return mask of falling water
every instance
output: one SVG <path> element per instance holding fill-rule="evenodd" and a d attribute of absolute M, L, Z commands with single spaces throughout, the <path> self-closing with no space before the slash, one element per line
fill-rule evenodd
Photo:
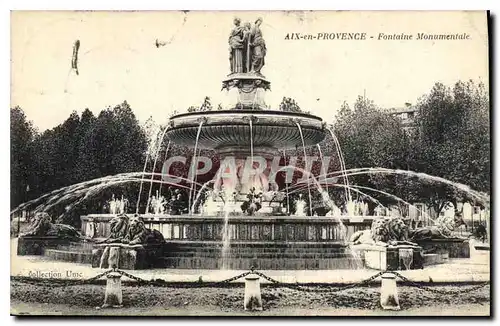
<path fill-rule="evenodd" d="M 307 157 L 305 148 L 305 144 L 303 134 L 302 129 L 299 123 L 300 122 L 296 122 L 297 127 L 298 127 L 302 142 L 303 148 L 304 158 L 304 162 L 306 162 L 306 157 Z M 313 215 L 312 210 L 312 199 L 310 187 L 309 177 L 308 176 L 307 182 L 308 188 L 309 206 L 309 211 L 311 216 Z"/>
<path fill-rule="evenodd" d="M 193 158 L 191 168 L 192 177 L 193 179 L 191 183 L 191 186 L 189 194 L 188 208 L 191 208 L 192 195 L 193 191 L 194 179 L 195 168 L 197 168 L 197 158 L 196 156 L 197 152 L 197 148 L 200 134 L 203 123 L 203 119 L 199 125 L 196 137 L 195 146 L 193 152 Z M 191 210 L 190 213 L 194 213 Z"/>
<path fill-rule="evenodd" d="M 229 269 L 229 261 L 230 247 L 231 237 L 229 227 L 229 213 L 230 207 L 229 202 L 233 200 L 228 193 L 226 193 L 224 207 L 224 221 L 222 233 L 222 248 L 221 252 L 222 262 L 222 269 Z M 249 116 L 249 122 L 250 144 L 250 168 L 253 172 L 254 155 L 253 142 L 253 117 Z"/>
<path fill-rule="evenodd" d="M 310 179 L 311 177 L 317 189 L 322 195 L 322 198 L 325 204 L 329 206 L 332 210 L 335 204 L 326 191 L 324 191 L 317 179 L 311 173 L 297 167 L 291 166 L 286 166 L 281 169 L 295 169 L 303 173 L 307 174 Z M 355 269 L 363 268 L 364 264 L 360 253 L 353 250 L 348 246 L 345 247 L 346 252 L 353 260 L 355 264 Z M 333 216 L 337 223 L 338 230 L 340 235 L 340 240 L 345 246 L 348 242 L 347 233 L 347 228 L 344 224 L 339 216 Z M 364 193 L 364 195 L 368 198 L 380 204 L 376 199 Z M 354 191 L 363 194 L 363 193 L 355 189 L 351 189 Z M 336 186 L 349 187 L 345 185 L 338 185 Z"/>
<path fill-rule="evenodd" d="M 285 187 L 286 191 L 287 205 L 287 215 L 290 215 L 290 207 L 289 192 L 289 188 L 285 175 Z M 286 152 L 287 151 L 283 150 L 284 164 L 288 164 L 286 162 Z"/>
<path fill-rule="evenodd" d="M 229 213 L 230 207 L 229 202 L 229 198 L 225 198 L 224 209 L 224 222 L 222 234 L 222 247 L 221 252 L 222 264 L 221 269 L 225 270 L 229 269 L 230 242 L 231 240 L 230 232 L 229 227 Z"/>
<path fill-rule="evenodd" d="M 253 118 L 252 115 L 249 119 L 250 135 L 250 143 L 251 161 L 251 170 L 253 170 L 253 160 L 254 156 L 253 149 L 253 125 L 252 118 Z"/>
<path fill-rule="evenodd" d="M 335 146 L 341 167 L 341 171 L 345 171 L 346 170 L 345 161 L 341 147 L 337 137 L 336 136 L 333 131 L 330 127 L 327 127 L 327 128 L 331 135 Z M 352 200 L 352 196 L 350 192 L 349 188 L 346 187 L 346 194 L 345 192 L 346 198 L 346 204 L 351 202 Z M 344 184 L 349 187 L 349 183 L 348 178 L 346 174 L 343 174 Z"/>
<path fill-rule="evenodd" d="M 354 188 L 359 188 L 376 192 L 380 193 L 384 195 L 397 201 L 407 205 L 413 207 L 424 216 L 427 217 L 434 223 L 435 221 L 431 216 L 423 211 L 418 209 L 417 207 L 401 198 L 397 196 L 384 191 L 368 187 L 356 185 L 354 186 L 350 186 Z"/>
<path fill-rule="evenodd" d="M 143 175 L 142 173 L 141 179 L 138 196 L 136 204 L 136 213 L 140 212 L 139 211 L 139 205 L 141 197 L 142 190 L 143 184 L 145 178 L 145 174 L 147 166 L 147 164 L 149 160 L 149 155 L 150 157 L 149 150 L 145 160 L 143 168 Z"/>
<path fill-rule="evenodd" d="M 489 205 L 490 198 L 489 195 L 472 189 L 468 186 L 459 182 L 455 182 L 439 177 L 420 172 L 416 172 L 409 170 L 392 169 L 384 168 L 356 168 L 347 170 L 328 173 L 329 176 L 334 175 L 338 173 L 344 173 L 348 176 L 370 174 L 394 174 L 405 175 L 411 177 L 415 177 L 421 179 L 442 183 L 449 185 L 459 190 L 469 194 L 477 199 L 486 205 Z"/>
<path fill-rule="evenodd" d="M 166 160 L 168 156 L 168 154 L 170 147 L 170 140 L 167 144 L 166 150 L 165 151 L 164 160 Z M 160 197 L 161 195 L 162 189 L 162 185 L 164 184 L 160 183 L 159 192 Z M 164 175 L 163 174 L 163 170 L 162 173 L 161 177 L 163 180 Z"/>
<path fill-rule="evenodd" d="M 197 195 L 196 196 L 195 198 L 199 197 L 200 191 L 202 190 L 197 191 L 196 188 L 193 188 L 193 195 Z M 194 184 L 198 183 L 197 182 L 197 173 L 195 173 L 194 176 Z M 196 207 L 195 203 L 193 203 L 192 208 L 192 213 L 195 213 L 195 209 Z M 198 158 L 201 156 L 201 149 L 198 149 L 197 159 Z M 198 166 L 197 161 L 196 163 L 196 169 Z"/>
<path fill-rule="evenodd" d="M 139 211 L 139 206 L 141 198 L 142 191 L 145 171 L 147 167 L 147 164 L 149 160 L 151 155 L 151 152 L 155 146 L 157 149 L 161 146 L 165 133 L 168 128 L 168 126 L 167 126 L 164 131 L 164 132 L 161 137 L 161 139 L 158 138 L 151 144 L 151 148 L 148 148 L 147 155 L 144 165 L 143 169 L 143 173 L 139 189 L 139 192 L 136 204 L 136 213 L 140 212 Z M 146 206 L 146 211 L 149 204 L 149 200 L 150 194 L 148 196 L 148 202 Z M 156 163 L 157 155 L 156 155 L 154 164 L 156 165 Z M 156 133 L 157 138 L 158 136 L 158 133 Z M 151 182 L 150 186 L 150 188 L 152 184 Z M 154 173 L 154 169 L 153 167 L 153 171 Z"/>
<path fill-rule="evenodd" d="M 106 188 L 133 182 L 140 183 L 143 176 L 158 175 L 162 174 L 157 173 L 129 172 L 131 173 L 125 173 L 93 179 L 57 189 L 20 205 L 11 211 L 11 215 L 19 211 L 36 205 L 35 212 L 40 211 L 45 211 L 57 205 L 63 204 L 69 201 L 79 200 L 71 205 L 74 207 L 85 200 L 93 196 Z M 189 187 L 176 183 L 154 180 L 153 183 L 167 184 L 178 187 L 189 189 Z M 172 175 L 166 175 L 175 178 L 176 178 L 182 181 L 191 182 L 188 179 Z"/>
<path fill-rule="evenodd" d="M 205 182 L 197 193 L 196 197 L 195 198 L 191 207 L 191 209 L 193 212 L 199 199 L 201 195 L 207 186 L 211 183 L 215 182 L 215 180 L 210 180 L 206 182 Z"/>
<path fill-rule="evenodd" d="M 326 174 L 328 167 L 324 167 L 323 164 L 324 163 L 323 160 L 323 156 L 320 144 L 317 144 L 317 147 L 318 149 L 321 162 L 321 168 L 325 173 Z M 328 188 L 328 183 L 325 183 L 325 186 L 327 193 L 329 189 Z"/>
<path fill-rule="evenodd" d="M 157 145 L 153 167 L 152 173 L 153 172 L 155 172 L 157 162 L 162 143 L 167 130 L 168 130 L 168 125 L 163 132 Z M 147 213 L 151 198 L 152 189 L 153 185 L 154 174 L 152 176 L 151 174 L 149 193 L 148 191 L 147 205 L 146 203 L 145 213 Z M 170 140 L 167 146 L 168 148 L 170 145 Z"/>
<path fill-rule="evenodd" d="M 357 189 L 355 188 L 358 186 L 350 185 L 352 186 L 348 186 L 341 184 L 335 184 L 332 186 L 336 187 L 340 187 L 344 188 L 348 187 L 350 188 L 349 190 L 353 191 L 365 197 L 370 200 L 374 203 L 386 209 L 388 208 L 382 204 L 382 203 L 372 196 L 368 194 Z M 304 186 L 299 186 L 301 187 L 296 187 L 289 193 L 291 194 L 300 191 L 306 187 Z M 375 189 L 369 188 L 375 191 L 377 190 Z M 318 191 L 320 190 L 319 188 Z"/>
<path fill-rule="evenodd" d="M 308 182 L 311 178 L 317 189 L 322 195 L 323 202 L 329 207 L 330 207 L 332 210 L 335 204 L 331 199 L 326 191 L 324 191 L 321 185 L 317 180 L 312 173 L 301 168 L 293 166 L 284 166 L 277 171 L 283 170 L 290 169 L 296 170 L 302 173 L 308 177 Z M 347 240 L 347 228 L 343 223 L 339 216 L 334 216 L 338 224 L 340 233 L 340 237 L 345 243 Z M 310 194 L 309 181 L 308 183 L 308 189 Z"/>

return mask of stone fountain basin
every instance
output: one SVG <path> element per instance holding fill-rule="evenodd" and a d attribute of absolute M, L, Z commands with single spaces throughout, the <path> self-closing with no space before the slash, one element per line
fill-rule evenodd
<path fill-rule="evenodd" d="M 339 219 L 331 217 L 283 216 L 231 216 L 228 221 L 233 240 L 244 241 L 309 242 L 332 242 L 345 243 L 345 239 L 342 239 L 338 223 L 342 221 L 347 229 L 347 240 L 354 232 L 369 228 L 373 220 L 372 216 L 357 217 L 343 216 Z M 167 241 L 172 240 L 195 241 L 221 241 L 224 224 L 224 216 L 178 215 L 159 215 L 147 214 L 141 216 L 145 222 L 146 227 L 160 231 Z M 89 214 L 81 217 L 82 225 L 81 233 L 86 234 L 90 223 L 95 229 L 94 236 L 104 238 L 109 236 L 110 228 L 109 221 L 116 215 L 106 214 Z"/>
<path fill-rule="evenodd" d="M 166 241 L 163 247 L 162 268 L 199 269 L 219 269 L 224 266 L 230 269 L 247 270 L 252 266 L 261 269 L 296 270 L 307 269 L 356 269 L 362 267 L 362 259 L 350 253 L 339 225 L 339 219 L 331 217 L 283 216 L 231 216 L 227 222 L 227 231 L 231 240 L 227 245 L 227 250 L 223 255 L 222 250 L 225 221 L 224 216 L 178 215 L 159 215 L 148 214 L 140 216 L 144 219 L 146 227 L 161 232 Z M 92 214 L 81 217 L 82 225 L 82 233 L 86 233 L 92 223 L 95 237 L 102 238 L 109 236 L 110 228 L 109 221 L 115 215 L 107 214 Z M 347 228 L 347 238 L 354 232 L 369 228 L 374 217 L 367 216 L 361 219 L 343 216 L 341 220 Z"/>
<path fill-rule="evenodd" d="M 302 146 L 301 135 L 296 123 L 300 124 L 304 138 L 304 146 L 312 146 L 317 144 L 325 138 L 325 127 L 321 118 L 309 114 L 267 110 L 221 110 L 215 111 L 186 113 L 177 115 L 170 118 L 170 125 L 166 135 L 169 140 L 179 145 L 195 147 L 199 124 L 203 121 L 197 146 L 202 149 L 231 150 L 244 148 L 249 152 L 251 141 L 249 120 L 252 119 L 253 148 L 265 150 L 276 154 L 276 150 L 291 149 Z"/>

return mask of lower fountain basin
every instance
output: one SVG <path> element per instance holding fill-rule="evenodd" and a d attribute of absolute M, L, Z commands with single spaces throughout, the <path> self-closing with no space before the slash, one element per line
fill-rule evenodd
<path fill-rule="evenodd" d="M 248 241 L 252 242 L 267 241 L 306 242 L 330 242 L 345 243 L 354 232 L 371 228 L 373 217 L 367 216 L 356 216 L 336 218 L 330 217 L 323 217 L 265 216 L 231 216 L 228 220 L 228 227 L 231 241 Z M 146 214 L 141 216 L 145 222 L 146 228 L 155 229 L 162 233 L 166 241 L 172 240 L 193 241 L 222 241 L 222 236 L 224 225 L 224 216 L 181 215 L 158 215 Z M 98 238 L 108 237 L 110 233 L 109 221 L 117 215 L 109 214 L 89 214 L 81 217 L 81 233 Z M 341 229 L 339 222 L 340 220 L 346 228 L 346 235 Z"/>
<path fill-rule="evenodd" d="M 157 215 L 147 214 L 142 216 L 146 228 L 157 230 L 162 233 L 166 241 L 163 247 L 163 255 L 155 268 L 204 269 L 237 269 L 244 270 L 253 267 L 260 269 L 293 270 L 312 269 L 356 269 L 363 268 L 363 259 L 352 254 L 345 241 L 353 232 L 370 228 L 373 217 L 343 217 L 339 219 L 331 217 L 258 216 L 230 216 L 227 225 L 230 241 L 226 246 L 224 254 L 222 237 L 225 221 L 222 216 L 181 215 Z M 98 238 L 105 238 L 109 236 L 110 228 L 109 221 L 116 215 L 108 214 L 94 214 L 81 217 L 82 225 L 81 233 Z M 347 232 L 342 232 L 341 220 Z"/>

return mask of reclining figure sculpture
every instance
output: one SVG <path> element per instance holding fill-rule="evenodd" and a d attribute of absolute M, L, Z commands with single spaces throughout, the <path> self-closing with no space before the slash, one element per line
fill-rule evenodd
<path fill-rule="evenodd" d="M 355 232 L 351 237 L 349 242 L 354 245 L 363 244 L 383 246 L 410 245 L 418 245 L 410 240 L 408 227 L 404 222 L 402 218 L 392 218 L 388 219 L 384 218 L 380 218 L 373 221 L 371 229 L 359 231 Z"/>
<path fill-rule="evenodd" d="M 56 237 L 60 239 L 72 241 L 76 242 L 84 240 L 90 240 L 80 234 L 74 227 L 68 225 L 52 223 L 52 220 L 49 214 L 45 212 L 39 212 L 35 214 L 34 219 L 29 226 L 27 231 L 19 235 L 22 237 L 39 237 L 52 236 Z"/>

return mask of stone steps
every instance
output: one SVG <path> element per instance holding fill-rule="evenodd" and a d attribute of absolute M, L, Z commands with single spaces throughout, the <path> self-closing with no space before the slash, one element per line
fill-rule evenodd
<path fill-rule="evenodd" d="M 92 253 L 75 251 L 70 251 L 55 249 L 46 249 L 44 253 L 44 257 L 58 261 L 64 261 L 77 263 L 88 264 L 92 264 Z"/>
<path fill-rule="evenodd" d="M 440 254 L 425 254 L 423 255 L 424 259 L 424 266 L 428 266 L 445 263 L 446 262 L 448 261 L 448 255 Z"/>
<path fill-rule="evenodd" d="M 230 241 L 230 246 L 233 248 L 252 249 L 262 248 L 270 250 L 271 249 L 300 249 L 311 250 L 315 248 L 324 249 L 342 249 L 347 246 L 338 242 L 295 242 L 273 241 L 261 241 L 257 242 L 245 241 Z M 178 241 L 176 242 L 167 242 L 165 245 L 166 248 L 217 248 L 222 246 L 222 241 Z"/>
<path fill-rule="evenodd" d="M 238 258 L 256 258 L 261 259 L 265 258 L 274 259 L 287 259 L 291 258 L 302 259 L 311 259 L 344 258 L 349 258 L 353 256 L 346 253 L 318 253 L 314 252 L 310 253 L 303 253 L 299 254 L 293 253 L 284 253 L 248 252 L 240 253 L 242 252 L 229 251 L 225 257 Z M 185 258 L 189 257 L 208 258 L 217 258 L 221 257 L 222 251 L 220 250 L 209 252 L 188 251 L 176 252 L 164 252 L 164 257 L 174 258 L 177 257 L 181 257 Z"/>
<path fill-rule="evenodd" d="M 346 249 L 344 245 L 334 242 L 297 242 L 293 243 L 279 242 L 252 242 L 232 241 L 228 252 L 225 256 L 226 268 L 231 269 L 248 269 L 252 266 L 261 269 L 286 270 L 307 269 L 355 269 L 360 268 L 364 265 L 360 259 L 355 259 Z M 205 241 L 201 242 L 183 241 L 174 241 L 165 243 L 163 256 L 160 260 L 159 268 L 200 269 L 219 269 L 223 268 L 222 253 L 222 243 L 218 241 Z M 61 245 L 56 248 L 46 249 L 44 256 L 52 260 L 88 264 L 92 264 L 93 243 L 72 243 L 65 245 Z"/>
<path fill-rule="evenodd" d="M 260 259 L 238 258 L 229 258 L 225 266 L 226 269 L 247 270 L 253 266 L 257 269 L 266 270 L 317 270 L 350 269 L 362 269 L 363 265 L 362 261 L 352 258 L 339 258 L 317 259 L 274 259 L 266 258 Z M 164 263 L 166 268 L 188 269 L 223 269 L 223 260 L 215 258 L 189 257 L 190 258 L 178 257 L 171 257 L 169 258 L 164 258 Z"/>
<path fill-rule="evenodd" d="M 242 253 L 271 253 L 282 254 L 286 253 L 295 254 L 314 253 L 323 254 L 335 252 L 338 253 L 343 253 L 349 250 L 345 248 L 242 248 L 230 246 L 230 250 L 235 252 Z M 165 247 L 165 251 L 170 252 L 215 252 L 220 251 L 223 246 L 219 245 L 220 246 L 208 247 Z"/>

